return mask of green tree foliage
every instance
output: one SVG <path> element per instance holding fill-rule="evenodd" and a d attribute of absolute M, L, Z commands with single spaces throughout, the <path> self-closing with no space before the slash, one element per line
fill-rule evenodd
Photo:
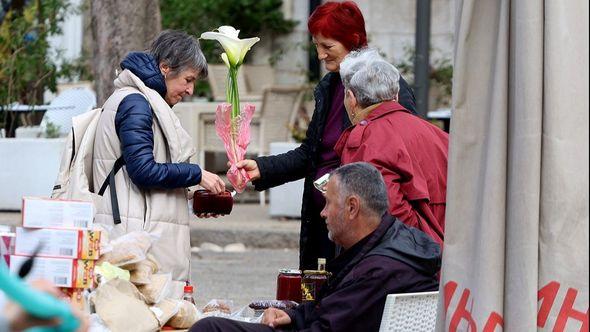
<path fill-rule="evenodd" d="M 431 61 L 429 78 L 431 87 L 439 87 L 440 95 L 436 96 L 436 100 L 435 103 L 440 106 L 449 107 L 451 102 L 452 87 L 453 67 L 451 59 L 444 57 Z M 405 46 L 404 51 L 405 55 L 403 60 L 396 64 L 396 66 L 409 84 L 414 85 L 414 71 L 415 49 L 412 47 Z"/>
<path fill-rule="evenodd" d="M 230 25 L 240 30 L 240 38 L 268 35 L 272 36 L 291 32 L 298 22 L 285 19 L 281 10 L 282 0 L 161 0 L 160 4 L 162 20 L 162 28 L 167 29 L 181 29 L 197 36 L 206 31 L 211 31 L 222 25 Z M 201 42 L 201 46 L 208 61 L 214 63 L 221 63 L 220 55 L 223 51 L 218 42 Z"/>
<path fill-rule="evenodd" d="M 12 8 L 7 11 L 0 25 L 0 106 L 8 104 L 16 101 L 25 104 L 37 104 L 42 103 L 43 92 L 47 89 L 56 91 L 56 79 L 58 75 L 56 65 L 50 61 L 47 55 L 49 47 L 47 40 L 48 36 L 60 33 L 59 23 L 63 21 L 69 7 L 67 0 L 37 0 L 35 1 L 21 2 L 24 6 Z"/>

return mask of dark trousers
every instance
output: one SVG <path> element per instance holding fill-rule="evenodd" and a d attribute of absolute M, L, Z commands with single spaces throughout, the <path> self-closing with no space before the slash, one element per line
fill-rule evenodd
<path fill-rule="evenodd" d="M 289 330 L 278 330 L 262 324 L 250 323 L 235 321 L 223 318 L 215 317 L 208 317 L 199 321 L 190 328 L 190 332 L 264 332 L 285 331 Z"/>

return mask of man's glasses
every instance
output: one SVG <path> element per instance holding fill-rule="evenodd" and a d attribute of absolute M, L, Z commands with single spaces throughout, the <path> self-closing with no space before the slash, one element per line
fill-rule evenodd
<path fill-rule="evenodd" d="M 329 180 L 330 174 L 329 172 L 313 182 L 315 188 L 321 192 L 322 194 L 326 194 L 327 186 Z"/>

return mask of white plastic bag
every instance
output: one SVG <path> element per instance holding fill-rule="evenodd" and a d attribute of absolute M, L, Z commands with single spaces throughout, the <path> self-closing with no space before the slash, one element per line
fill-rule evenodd
<path fill-rule="evenodd" d="M 213 299 L 204 306 L 202 310 L 204 316 L 222 317 L 229 318 L 232 314 L 233 305 L 233 301 L 229 300 L 225 300 Z"/>
<path fill-rule="evenodd" d="M 167 326 L 168 325 L 175 328 L 189 328 L 200 319 L 202 318 L 202 316 L 197 309 L 193 304 L 185 300 L 178 300 L 179 304 L 180 304 L 178 312 L 167 322 Z"/>
<path fill-rule="evenodd" d="M 130 271 L 130 281 L 137 285 L 145 285 L 150 283 L 152 275 L 158 271 L 159 269 L 158 265 L 155 259 L 152 255 L 148 255 L 147 259 L 133 264 L 124 266 L 124 268 Z"/>
<path fill-rule="evenodd" d="M 150 284 L 142 285 L 138 286 L 139 291 L 143 294 L 148 304 L 154 304 L 158 303 L 163 299 L 169 296 L 172 277 L 171 273 L 167 273 L 163 274 L 156 274 L 152 275 Z"/>
<path fill-rule="evenodd" d="M 169 320 L 179 312 L 181 305 L 180 300 L 164 299 L 157 304 L 149 308 L 154 314 L 160 323 L 160 327 L 164 326 Z"/>
<path fill-rule="evenodd" d="M 105 247 L 105 251 L 98 261 L 99 264 L 106 261 L 113 265 L 120 267 L 139 262 L 146 259 L 147 252 L 156 238 L 145 231 L 135 231 L 123 235 L 113 240 Z"/>

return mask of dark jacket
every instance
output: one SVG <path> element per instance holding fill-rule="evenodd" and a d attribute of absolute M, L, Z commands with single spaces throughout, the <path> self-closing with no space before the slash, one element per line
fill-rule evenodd
<path fill-rule="evenodd" d="M 309 223 L 321 221 L 320 211 L 312 208 L 312 199 L 313 183 L 318 168 L 319 148 L 326 122 L 327 115 L 330 109 L 331 104 L 330 87 L 340 79 L 339 73 L 328 73 L 317 85 L 314 92 L 315 102 L 315 109 L 308 127 L 305 140 L 298 148 L 280 155 L 255 158 L 262 178 L 253 182 L 256 190 L 263 190 L 303 178 L 305 178 L 301 217 L 300 258 L 300 267 L 316 266 L 318 257 L 309 252 L 314 249 L 306 247 L 308 231 L 311 227 Z M 407 109 L 415 114 L 415 100 L 413 92 L 404 79 L 400 77 L 400 90 L 399 95 L 400 103 Z M 345 111 L 342 115 L 343 129 L 348 128 L 351 123 Z"/>
<path fill-rule="evenodd" d="M 377 229 L 364 239 L 335 258 L 326 268 L 333 273 L 331 280 L 322 288 L 318 300 L 300 305 L 287 312 L 291 318 L 293 327 L 298 331 L 378 331 L 387 295 L 401 293 L 434 291 L 438 290 L 438 280 L 437 275 L 441 262 L 440 246 L 419 230 L 406 226 L 398 220 L 386 213 Z"/>
<path fill-rule="evenodd" d="M 115 119 L 115 126 L 121 145 L 121 149 L 127 171 L 132 182 L 139 187 L 144 189 L 155 188 L 179 188 L 192 186 L 201 182 L 201 170 L 198 165 L 186 163 L 156 163 L 153 154 L 154 137 L 152 127 L 154 123 L 152 110 L 146 98 L 139 94 L 130 94 L 122 100 L 118 107 Z M 121 62 L 121 68 L 129 70 L 143 81 L 146 86 L 157 91 L 163 98 L 166 93 L 166 85 L 163 77 L 154 58 L 146 53 L 132 52 Z"/>

